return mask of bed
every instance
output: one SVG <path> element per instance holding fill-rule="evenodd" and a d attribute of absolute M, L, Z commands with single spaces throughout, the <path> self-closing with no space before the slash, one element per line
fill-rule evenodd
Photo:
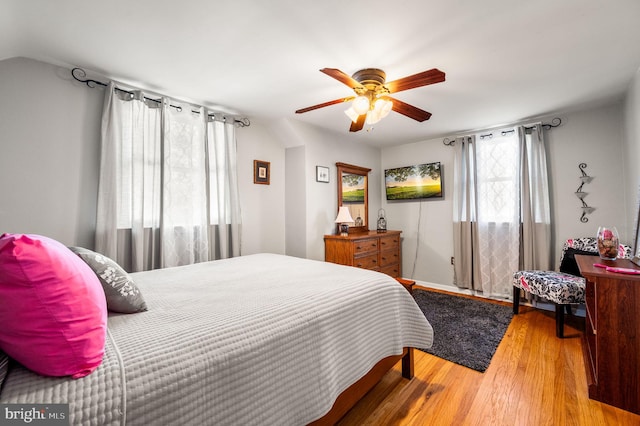
<path fill-rule="evenodd" d="M 143 294 L 148 310 L 133 314 L 109 313 L 104 357 L 98 369 L 80 379 L 43 377 L 13 362 L 1 388 L 0 403 L 69 403 L 70 425 L 146 425 L 153 424 L 244 425 L 257 424 L 302 425 L 314 422 L 333 423 L 402 356 L 405 376 L 411 376 L 411 347 L 429 348 L 432 344 L 433 330 L 409 293 L 391 277 L 372 271 L 334 264 L 273 254 L 258 254 L 197 264 L 130 274 Z"/>

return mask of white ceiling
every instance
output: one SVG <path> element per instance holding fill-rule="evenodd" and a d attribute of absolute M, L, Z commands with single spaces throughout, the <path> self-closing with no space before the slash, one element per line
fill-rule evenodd
<path fill-rule="evenodd" d="M 423 140 L 574 110 L 620 99 L 640 66 L 640 0 L 398 0 L 394 1 L 322 0 L 219 1 L 211 0 L 110 0 L 101 2 L 73 0 L 0 0 L 0 59 L 24 56 L 68 66 L 79 66 L 92 73 L 193 102 L 242 114 L 254 121 L 271 119 L 300 120 L 378 147 Z M 369 131 L 350 133 L 344 105 L 335 105 L 296 116 L 296 109 L 351 95 L 351 89 L 317 70 L 324 67 L 337 68 L 349 74 L 363 68 L 376 67 L 387 71 L 387 82 L 435 67 L 446 73 L 446 82 L 398 93 L 394 97 L 433 113 L 430 120 L 420 123 L 393 112 Z"/>

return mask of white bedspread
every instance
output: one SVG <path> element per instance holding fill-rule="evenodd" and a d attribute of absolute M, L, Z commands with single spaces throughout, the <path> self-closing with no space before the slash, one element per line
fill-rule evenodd
<path fill-rule="evenodd" d="M 79 380 L 42 378 L 19 367 L 13 369 L 5 383 L 0 402 L 70 402 L 72 424 L 119 424 L 140 425 L 163 424 L 198 425 L 303 425 L 320 417 L 330 410 L 336 397 L 384 357 L 401 353 L 406 346 L 427 348 L 431 346 L 433 334 L 431 327 L 407 291 L 393 279 L 380 273 L 328 263 L 271 254 L 260 254 L 181 267 L 131 274 L 146 298 L 149 311 L 136 314 L 110 315 L 108 344 L 104 363 L 91 375 Z"/>

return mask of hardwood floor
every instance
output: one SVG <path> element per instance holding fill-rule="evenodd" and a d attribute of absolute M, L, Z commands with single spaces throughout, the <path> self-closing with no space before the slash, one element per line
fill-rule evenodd
<path fill-rule="evenodd" d="M 415 352 L 415 377 L 410 381 L 402 378 L 399 363 L 338 423 L 342 426 L 357 425 L 553 425 L 640 425 L 640 416 L 588 399 L 584 361 L 581 346 L 581 332 L 584 325 L 584 318 L 574 317 L 567 320 L 564 339 L 555 338 L 555 314 L 521 305 L 520 314 L 514 317 L 487 370 L 481 373 L 417 350 Z"/>

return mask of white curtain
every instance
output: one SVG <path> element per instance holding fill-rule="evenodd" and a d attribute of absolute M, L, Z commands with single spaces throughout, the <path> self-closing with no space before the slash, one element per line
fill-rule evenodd
<path fill-rule="evenodd" d="M 195 263 L 240 254 L 240 213 L 236 175 L 235 142 L 235 128 L 232 123 L 225 123 L 223 118 L 212 116 L 202 107 L 198 108 L 165 98 L 154 101 L 139 91 L 129 93 L 117 89 L 111 82 L 105 96 L 102 125 L 102 142 L 96 241 L 96 250 L 115 259 L 129 271 L 137 271 Z"/>
<path fill-rule="evenodd" d="M 454 165 L 454 229 L 455 283 L 458 287 L 473 289 L 489 297 L 509 298 L 512 294 L 512 274 L 524 266 L 531 269 L 548 269 L 550 264 L 550 216 L 547 171 L 542 128 L 539 124 L 529 128 L 519 126 L 485 138 L 466 137 L 456 139 Z"/>
<path fill-rule="evenodd" d="M 519 234 L 520 230 L 519 211 L 520 196 L 518 188 L 519 184 L 519 146 L 513 133 L 508 133 L 504 136 L 498 135 L 489 139 L 481 139 L 477 144 L 476 154 L 478 205 L 477 214 L 478 236 L 478 257 L 480 276 L 479 288 L 486 297 L 504 297 L 510 295 L 512 287 L 511 278 L 514 272 L 518 270 L 519 254 Z"/>

